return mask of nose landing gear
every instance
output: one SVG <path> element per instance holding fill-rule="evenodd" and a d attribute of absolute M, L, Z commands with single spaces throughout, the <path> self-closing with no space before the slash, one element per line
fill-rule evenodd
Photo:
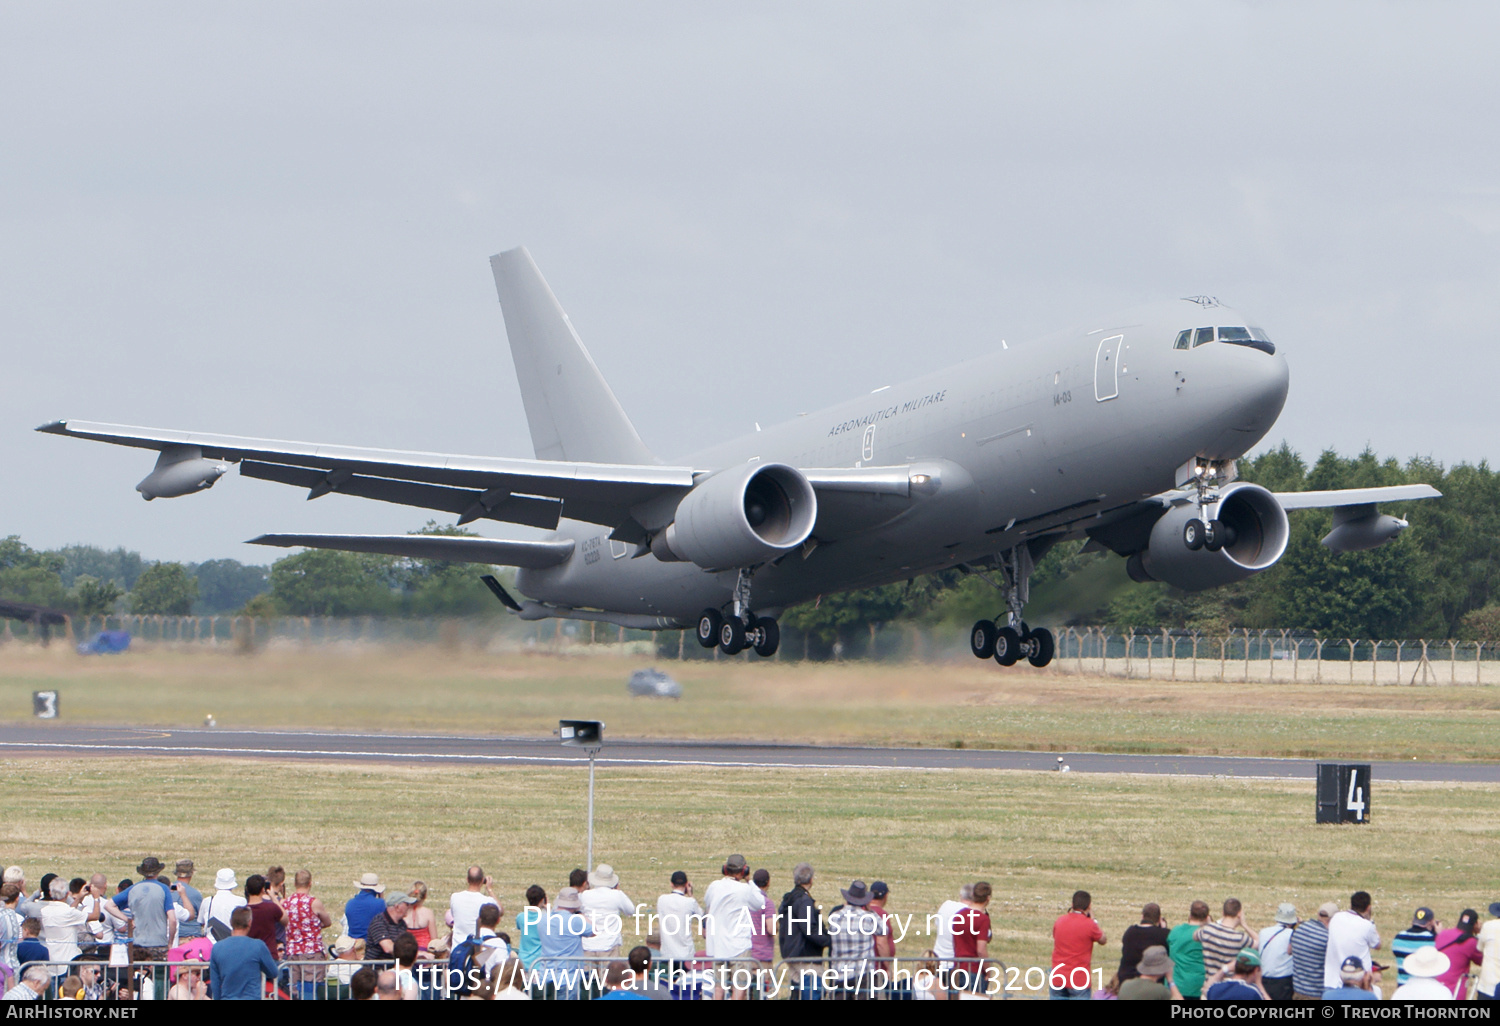
<path fill-rule="evenodd" d="M 1029 579 L 1034 567 L 1029 547 L 1022 544 L 1001 555 L 1000 569 L 1004 579 L 1004 584 L 991 583 L 1003 592 L 1007 611 L 995 621 L 981 620 L 974 624 L 970 637 L 972 654 L 981 659 L 992 658 L 1002 666 L 1013 666 L 1023 658 L 1031 665 L 1040 668 L 1050 664 L 1055 654 L 1055 640 L 1051 631 L 1045 628 L 1031 629 L 1022 618 L 1022 611 L 1029 596 Z"/>
<path fill-rule="evenodd" d="M 757 616 L 750 611 L 750 587 L 753 570 L 741 569 L 736 582 L 730 613 L 727 617 L 714 608 L 705 609 L 700 615 L 696 632 L 699 643 L 705 650 L 717 646 L 723 654 L 733 656 L 749 648 L 764 659 L 773 656 L 779 648 L 780 635 L 778 622 L 773 617 Z"/>

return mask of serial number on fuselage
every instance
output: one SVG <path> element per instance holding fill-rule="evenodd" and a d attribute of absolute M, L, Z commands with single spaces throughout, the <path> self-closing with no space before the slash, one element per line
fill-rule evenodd
<path fill-rule="evenodd" d="M 1072 396 L 1070 390 L 1054 393 L 1054 406 L 1058 406 L 1072 402 Z"/>

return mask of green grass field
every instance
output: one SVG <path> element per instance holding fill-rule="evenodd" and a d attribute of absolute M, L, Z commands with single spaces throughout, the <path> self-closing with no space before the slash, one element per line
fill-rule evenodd
<path fill-rule="evenodd" d="M 916 914 L 915 928 L 964 882 L 987 878 L 994 886 L 995 955 L 1014 967 L 1048 964 L 1051 923 L 1076 888 L 1089 889 L 1110 942 L 1094 963 L 1112 969 L 1120 934 L 1153 899 L 1178 923 L 1193 899 L 1241 898 L 1253 927 L 1266 926 L 1280 901 L 1294 901 L 1304 913 L 1363 888 L 1375 894 L 1377 922 L 1389 937 L 1418 905 L 1430 905 L 1449 923 L 1463 907 L 1483 908 L 1497 898 L 1493 859 L 1500 795 L 1487 786 L 1379 783 L 1374 822 L 1365 826 L 1314 826 L 1311 782 L 973 771 L 788 771 L 610 768 L 598 774 L 596 860 L 613 863 L 630 898 L 653 904 L 672 870 L 684 868 L 702 891 L 732 850 L 771 870 L 773 897 L 788 889 L 791 867 L 805 858 L 819 870 L 813 893 L 829 908 L 852 877 L 887 880 L 894 911 Z M 584 863 L 586 774 L 575 769 L 475 768 L 256 762 L 209 759 L 6 759 L 7 813 L 0 827 L 0 853 L 36 879 L 45 871 L 133 876 L 142 856 L 194 857 L 204 882 L 223 864 L 245 876 L 273 864 L 313 870 L 317 892 L 337 909 L 366 870 L 400 886 L 419 878 L 429 883 L 439 913 L 470 862 L 479 862 L 497 878 L 497 894 L 513 914 L 531 882 L 555 893 L 570 869 Z M 900 945 L 901 954 L 919 954 L 931 941 L 915 932 Z"/>
<path fill-rule="evenodd" d="M 48 649 L 13 643 L 0 648 L 0 721 L 28 721 L 33 690 L 59 689 L 65 722 L 186 727 L 199 725 L 210 712 L 223 727 L 283 727 L 545 735 L 564 717 L 602 719 L 610 736 L 745 739 L 830 743 L 997 747 L 1065 751 L 1232 754 L 1391 760 L 1486 760 L 1494 757 L 1494 738 L 1500 735 L 1500 688 L 1468 686 L 1379 687 L 1324 684 L 1232 684 L 1087 679 L 1020 667 L 1005 671 L 992 664 L 759 664 L 733 660 L 659 663 L 685 685 L 680 702 L 631 698 L 624 687 L 629 674 L 653 661 L 609 655 L 497 654 L 439 647 L 283 647 L 240 656 L 229 649 L 145 649 L 116 657 L 81 658 L 61 645 Z"/>

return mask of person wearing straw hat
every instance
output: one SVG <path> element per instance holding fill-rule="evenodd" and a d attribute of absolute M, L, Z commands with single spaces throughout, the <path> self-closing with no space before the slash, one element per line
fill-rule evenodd
<path fill-rule="evenodd" d="M 203 927 L 203 933 L 216 943 L 232 934 L 231 919 L 234 910 L 247 904 L 246 899 L 233 893 L 238 884 L 235 872 L 230 868 L 222 868 L 215 874 L 214 893 L 200 904 L 198 911 L 198 921 Z"/>
<path fill-rule="evenodd" d="M 354 884 L 358 889 L 356 894 L 344 906 L 344 917 L 346 921 L 346 933 L 353 938 L 361 940 L 366 939 L 370 920 L 385 911 L 386 904 L 382 896 L 385 889 L 376 873 L 366 872 Z"/>
<path fill-rule="evenodd" d="M 593 936 L 584 940 L 584 951 L 590 956 L 615 957 L 622 953 L 623 920 L 635 916 L 637 906 L 618 887 L 620 881 L 618 875 L 609 864 L 601 863 L 588 876 L 588 888 L 579 894 L 584 914 L 589 918 Z"/>
<path fill-rule="evenodd" d="M 1398 987 L 1392 995 L 1393 1000 L 1453 1000 L 1454 994 L 1437 978 L 1450 971 L 1450 957 L 1434 947 L 1422 947 L 1406 957 L 1404 964 L 1408 982 Z"/>
<path fill-rule="evenodd" d="M 1165 979 L 1172 972 L 1173 964 L 1164 945 L 1152 945 L 1145 949 L 1135 967 L 1136 975 L 1120 984 L 1118 995 L 1118 1000 L 1162 1000 L 1181 999 L 1180 993 L 1174 993 L 1176 988 L 1168 984 Z"/>
<path fill-rule="evenodd" d="M 556 999 L 577 998 L 584 955 L 583 941 L 592 936 L 593 931 L 584 915 L 579 891 L 572 886 L 560 889 L 542 919 L 541 942 L 541 956 L 535 965 L 536 985 L 544 988 L 550 985 L 556 988 Z"/>

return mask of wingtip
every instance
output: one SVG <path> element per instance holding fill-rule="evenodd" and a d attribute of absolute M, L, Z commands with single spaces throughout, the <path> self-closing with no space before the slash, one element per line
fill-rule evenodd
<path fill-rule="evenodd" d="M 65 418 L 44 424 L 35 428 L 36 432 L 59 434 L 66 434 L 68 421 Z"/>

